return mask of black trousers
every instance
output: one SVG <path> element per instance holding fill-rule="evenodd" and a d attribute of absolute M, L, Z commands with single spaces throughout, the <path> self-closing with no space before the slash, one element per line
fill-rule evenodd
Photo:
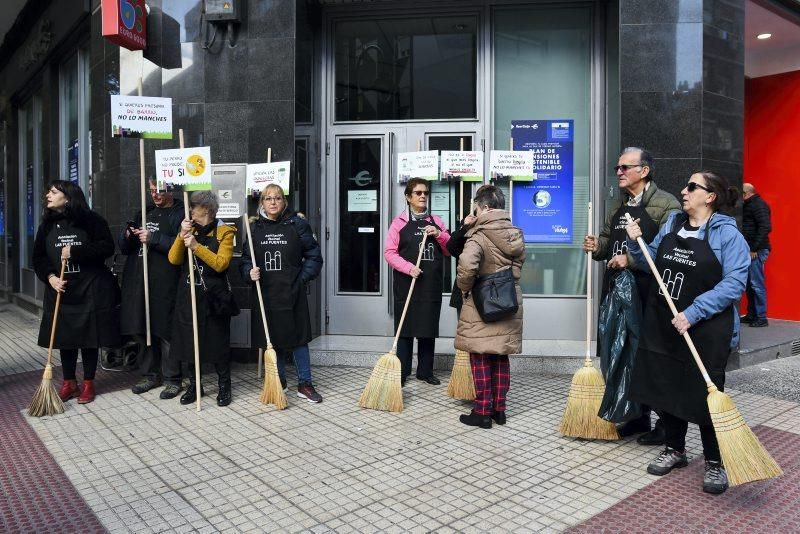
<path fill-rule="evenodd" d="M 417 378 L 427 378 L 433 375 L 433 365 L 435 342 L 435 338 L 417 338 L 418 342 L 418 362 L 416 372 Z M 414 337 L 400 337 L 398 340 L 397 355 L 401 363 L 401 376 L 404 381 L 411 374 L 413 346 Z"/>
<path fill-rule="evenodd" d="M 681 451 L 685 451 L 685 439 L 688 428 L 688 422 L 664 411 L 660 415 L 663 421 L 666 437 L 665 441 L 666 445 L 676 450 Z M 705 459 L 711 461 L 721 461 L 719 447 L 714 430 L 713 425 L 699 425 Z"/>
<path fill-rule="evenodd" d="M 171 357 L 168 342 L 154 335 L 151 339 L 152 343 L 150 347 L 145 347 L 146 339 L 137 337 L 136 341 L 143 347 L 142 354 L 142 360 L 139 365 L 139 369 L 143 378 L 150 378 L 157 381 L 162 377 L 164 382 L 180 385 L 182 380 L 181 366 L 180 362 Z"/>
<path fill-rule="evenodd" d="M 98 361 L 99 350 L 96 348 L 83 348 L 79 349 L 61 349 L 60 354 L 63 370 L 62 368 L 64 380 L 76 380 L 76 373 L 78 354 L 78 350 L 80 350 L 83 364 L 83 379 L 93 380 L 95 377 Z"/>
<path fill-rule="evenodd" d="M 230 361 L 223 362 L 219 362 L 214 364 L 218 377 L 218 383 L 223 384 L 230 385 L 231 379 L 231 370 Z M 188 377 L 191 384 L 195 384 L 195 367 L 194 362 L 184 362 L 185 367 L 184 368 L 185 376 Z M 202 377 L 202 365 L 201 367 L 201 379 Z"/>

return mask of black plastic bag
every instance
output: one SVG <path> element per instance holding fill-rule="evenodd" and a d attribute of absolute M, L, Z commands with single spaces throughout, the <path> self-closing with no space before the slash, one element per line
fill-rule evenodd
<path fill-rule="evenodd" d="M 610 422 L 622 423 L 639 418 L 641 414 L 641 405 L 628 400 L 634 361 L 638 346 L 642 312 L 634 275 L 626 269 L 615 274 L 609 291 L 600 308 L 598 322 L 598 352 L 606 386 L 598 416 Z"/>

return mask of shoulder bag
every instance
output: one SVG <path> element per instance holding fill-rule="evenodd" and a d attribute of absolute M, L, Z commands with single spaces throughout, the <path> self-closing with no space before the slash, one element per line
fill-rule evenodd
<path fill-rule="evenodd" d="M 510 267 L 499 272 L 477 277 L 471 292 L 476 309 L 484 322 L 496 322 L 514 315 L 517 311 L 519 306 L 517 299 L 516 289 L 512 269 Z"/>

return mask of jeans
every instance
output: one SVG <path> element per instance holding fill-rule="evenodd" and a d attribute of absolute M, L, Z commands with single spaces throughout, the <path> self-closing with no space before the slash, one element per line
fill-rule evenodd
<path fill-rule="evenodd" d="M 298 378 L 299 384 L 312 384 L 312 379 L 310 361 L 310 354 L 308 344 L 304 344 L 293 349 L 292 352 Z M 277 361 L 278 372 L 280 377 L 285 380 L 286 375 L 285 366 L 285 359 L 282 354 L 278 354 Z"/>
<path fill-rule="evenodd" d="M 749 269 L 746 289 L 746 293 L 748 300 L 748 307 L 747 316 L 758 319 L 766 319 L 767 303 L 764 268 L 770 251 L 766 249 L 757 250 L 757 257 L 751 261 Z"/>

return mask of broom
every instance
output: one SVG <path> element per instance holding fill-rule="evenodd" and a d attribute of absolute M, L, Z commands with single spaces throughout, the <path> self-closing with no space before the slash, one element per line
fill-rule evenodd
<path fill-rule="evenodd" d="M 412 280 L 390 352 L 381 356 L 375 366 L 368 382 L 358 402 L 359 407 L 400 413 L 403 409 L 403 402 L 401 380 L 401 363 L 396 354 L 397 345 L 417 278 L 412 278 Z M 419 267 L 428 235 L 424 233 L 415 267 Z"/>
<path fill-rule="evenodd" d="M 259 400 L 264 404 L 274 404 L 278 410 L 282 410 L 286 408 L 288 403 L 280 382 L 277 366 L 277 357 L 276 352 L 271 343 L 265 311 L 263 296 L 259 280 L 255 284 L 259 302 L 260 311 L 266 339 L 267 347 L 264 353 L 264 381 L 262 391 Z M 256 266 L 256 262 L 250 226 L 246 212 L 243 216 L 243 224 L 246 229 L 250 255 L 254 266 Z"/>
<path fill-rule="evenodd" d="M 702 375 L 708 389 L 707 403 L 719 446 L 723 464 L 727 471 L 730 485 L 735 486 L 754 481 L 769 479 L 782 475 L 783 471 L 763 446 L 744 420 L 731 398 L 720 390 L 713 384 L 694 344 L 688 332 L 684 332 L 683 336 Z M 654 275 L 674 317 L 679 314 L 644 242 L 640 236 L 637 241 L 653 274 Z M 632 222 L 632 217 L 626 213 L 627 222 Z"/>
<path fill-rule="evenodd" d="M 54 308 L 49 345 L 48 349 L 47 362 L 44 370 L 42 382 L 37 389 L 28 407 L 28 415 L 35 417 L 49 416 L 64 413 L 64 405 L 52 383 L 52 353 L 62 293 L 58 291 Z M 62 259 L 61 264 L 61 268 L 59 280 L 63 282 L 66 264 L 66 260 Z"/>
<path fill-rule="evenodd" d="M 573 376 L 567 402 L 560 426 L 561 434 L 567 436 L 588 439 L 618 440 L 619 436 L 614 423 L 606 421 L 598 416 L 605 389 L 604 379 L 599 369 L 595 368 L 592 363 L 591 356 L 592 279 L 591 272 L 592 263 L 591 252 L 587 252 L 586 317 L 586 349 L 584 366 L 577 371 Z M 588 203 L 588 235 L 592 233 L 592 204 Z"/>
<path fill-rule="evenodd" d="M 474 400 L 476 396 L 471 368 L 469 353 L 462 350 L 456 349 L 454 363 L 447 390 L 447 396 L 461 400 L 470 401 Z"/>

